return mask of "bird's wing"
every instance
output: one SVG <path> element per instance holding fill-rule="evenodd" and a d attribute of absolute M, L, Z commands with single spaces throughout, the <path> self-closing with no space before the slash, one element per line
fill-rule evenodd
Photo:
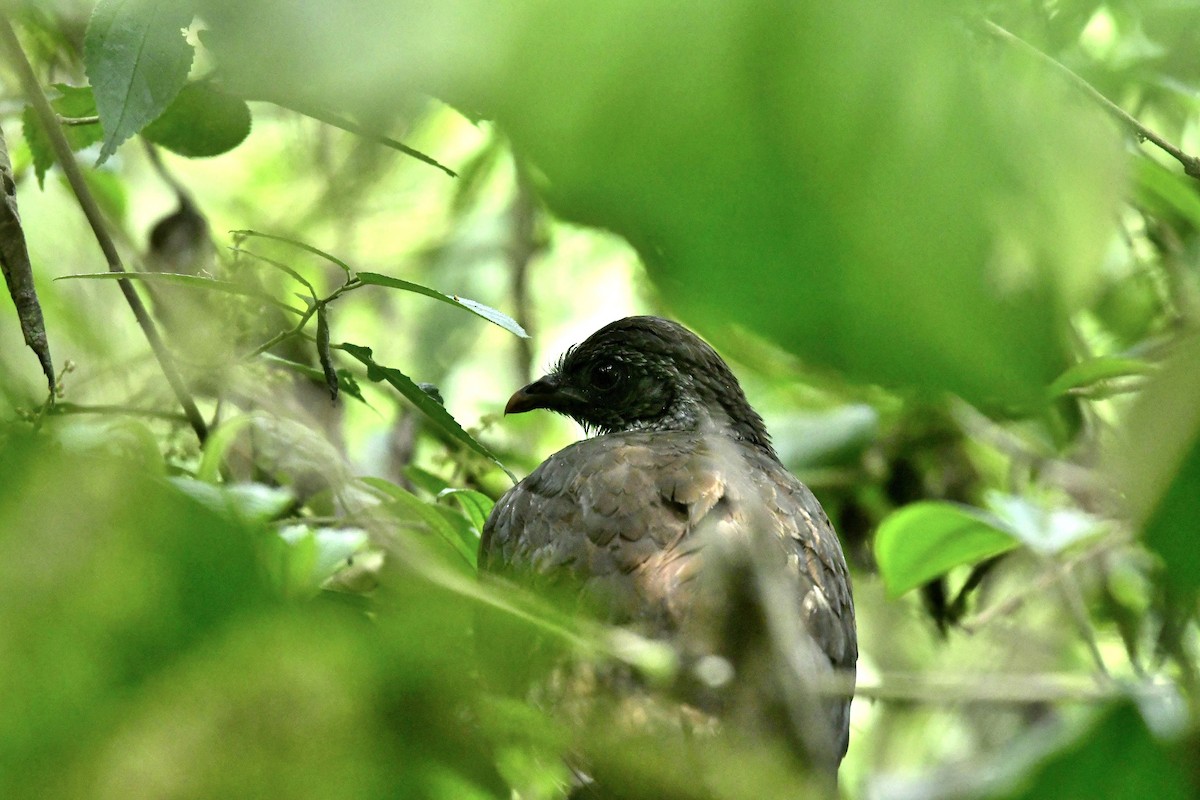
<path fill-rule="evenodd" d="M 690 592 L 679 590 L 695 578 L 701 566 L 697 554 L 715 539 L 746 538 L 751 529 L 766 529 L 781 544 L 804 626 L 835 668 L 852 668 L 857 657 L 854 615 L 846 566 L 833 526 L 810 491 L 775 461 L 758 449 L 692 433 L 622 433 L 580 441 L 555 454 L 498 502 L 483 531 L 480 563 L 482 570 L 573 580 L 584 588 L 598 591 L 618 621 L 649 618 L 673 627 L 689 614 Z"/>
<path fill-rule="evenodd" d="M 777 658 L 762 649 L 781 648 L 778 626 L 758 618 L 778 612 L 794 647 L 786 654 L 799 677 L 832 669 L 853 669 L 857 656 L 855 621 L 846 566 L 835 532 L 812 493 L 764 451 L 727 438 L 688 433 L 621 433 L 581 441 L 555 454 L 498 502 L 484 528 L 479 563 L 485 571 L 517 575 L 527 584 L 574 582 L 618 623 L 636 623 L 649 635 L 674 635 L 681 649 L 694 655 L 716 652 L 735 659 Z M 824 702 L 833 740 L 822 748 L 835 762 L 846 749 L 849 701 Z"/>
<path fill-rule="evenodd" d="M 612 434 L 578 442 L 555 454 L 498 501 L 483 530 L 479 566 L 489 572 L 516 573 L 535 582 L 573 581 L 599 598 L 617 621 L 650 620 L 667 625 L 678 588 L 695 574 L 685 538 L 687 533 L 720 499 L 724 490 L 713 470 L 704 470 L 696 454 L 697 437 L 672 434 Z"/>

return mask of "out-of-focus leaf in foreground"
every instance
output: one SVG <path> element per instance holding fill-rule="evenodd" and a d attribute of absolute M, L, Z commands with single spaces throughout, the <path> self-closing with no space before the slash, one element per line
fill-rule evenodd
<path fill-rule="evenodd" d="M 556 211 L 571 219 L 615 230 L 636 244 L 667 304 L 719 334 L 722 320 L 741 323 L 807 359 L 868 380 L 932 391 L 949 390 L 993 407 L 1043 404 L 1046 387 L 1071 363 L 1063 332 L 1068 314 L 1090 298 L 1123 181 L 1116 129 L 1041 63 L 964 30 L 958 5 L 935 1 L 760 4 L 751 2 L 462 3 L 430 9 L 420 4 L 377 1 L 309 17 L 307 7 L 205 0 L 211 46 L 230 73 L 251 84 L 285 85 L 317 102 L 371 109 L 406 89 L 421 89 L 468 110 L 497 118 L 541 177 L 541 189 Z M 274 32 L 265 48 L 258 30 Z"/>
<path fill-rule="evenodd" d="M 135 454 L 114 459 L 100 442 L 61 455 L 46 435 L 28 440 L 16 435 L 0 442 L 0 623 L 0 764 L 21 767 L 0 769 L 0 795 L 9 798 L 121 797 L 138 796 L 341 798 L 388 797 L 470 798 L 499 797 L 503 791 L 487 741 L 458 711 L 471 695 L 468 640 L 471 604 L 408 573 L 379 597 L 381 611 L 373 624 L 343 605 L 314 601 L 287 604 L 271 586 L 262 558 L 278 554 L 278 535 L 231 495 L 225 503 L 211 503 L 216 488 L 191 481 L 186 488 L 143 470 Z M 313 581 L 365 541 L 361 532 L 317 530 Z M 190 494 L 197 486 L 210 490 L 199 502 Z"/>
<path fill-rule="evenodd" d="M 1008 797 L 1012 800 L 1088 800 L 1102 797 L 1108 800 L 1141 800 L 1146 797 L 1161 800 L 1180 800 L 1195 796 L 1195 787 L 1189 785 L 1180 753 L 1172 754 L 1170 746 L 1154 738 L 1135 706 L 1126 704 L 1113 709 L 1097 724 L 1078 740 L 1047 760 L 1038 768 L 1027 786 Z M 1112 769 L 1114 762 L 1122 765 L 1120 769 Z"/>

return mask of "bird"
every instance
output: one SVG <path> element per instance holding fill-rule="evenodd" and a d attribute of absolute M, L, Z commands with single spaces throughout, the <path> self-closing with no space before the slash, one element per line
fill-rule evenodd
<path fill-rule="evenodd" d="M 573 585 L 608 621 L 675 644 L 688 663 L 730 666 L 733 678 L 696 694 L 719 714 L 747 719 L 782 718 L 809 767 L 836 772 L 849 741 L 849 698 L 810 691 L 820 675 L 837 673 L 853 677 L 858 652 L 853 600 L 846 561 L 832 524 L 811 491 L 782 465 L 761 416 L 753 409 L 732 370 L 712 347 L 680 323 L 656 316 L 632 316 L 610 323 L 564 353 L 548 374 L 516 391 L 506 403 L 506 415 L 545 409 L 574 419 L 590 435 L 552 455 L 498 500 L 483 527 L 478 560 L 481 572 L 537 586 Z"/>

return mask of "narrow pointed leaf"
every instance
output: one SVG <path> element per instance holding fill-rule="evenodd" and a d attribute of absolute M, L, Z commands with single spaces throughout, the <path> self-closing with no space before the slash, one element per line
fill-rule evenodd
<path fill-rule="evenodd" d="M 515 475 L 502 464 L 496 456 L 466 432 L 445 408 L 409 378 L 398 370 L 380 365 L 375 362 L 370 348 L 348 343 L 344 343 L 336 346 L 362 363 L 368 368 L 368 378 L 375 382 L 386 382 L 398 391 L 412 403 L 432 422 L 452 437 L 474 451 L 486 457 L 498 466 L 516 483 Z"/>

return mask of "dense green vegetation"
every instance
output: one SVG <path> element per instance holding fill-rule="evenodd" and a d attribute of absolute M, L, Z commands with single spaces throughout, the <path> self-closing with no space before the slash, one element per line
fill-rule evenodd
<path fill-rule="evenodd" d="M 12 301 L 0 328 L 0 797 L 30 797 L 559 797 L 571 778 L 564 755 L 635 798 L 795 798 L 805 780 L 774 742 L 687 733 L 667 718 L 677 669 L 670 649 L 565 613 L 554 602 L 477 581 L 475 547 L 493 498 L 580 432 L 558 417 L 500 417 L 509 393 L 602 323 L 635 311 L 671 315 L 703 334 L 732 362 L 788 465 L 813 488 L 838 527 L 854 574 L 862 657 L 841 789 L 846 798 L 1187 798 L 1200 792 L 1200 675 L 1197 671 L 1200 490 L 1200 2 L 799 2 L 286 2 L 282 0 L 52 0 L 5 4 L 0 15 L 0 122 L 7 159 L 0 257 Z M 600 664 L 622 662 L 662 692 L 656 707 L 614 721 L 609 705 L 533 701 L 501 676 L 535 684 L 566 655 Z M 512 636 L 482 648 L 472 634 L 482 623 Z"/>

